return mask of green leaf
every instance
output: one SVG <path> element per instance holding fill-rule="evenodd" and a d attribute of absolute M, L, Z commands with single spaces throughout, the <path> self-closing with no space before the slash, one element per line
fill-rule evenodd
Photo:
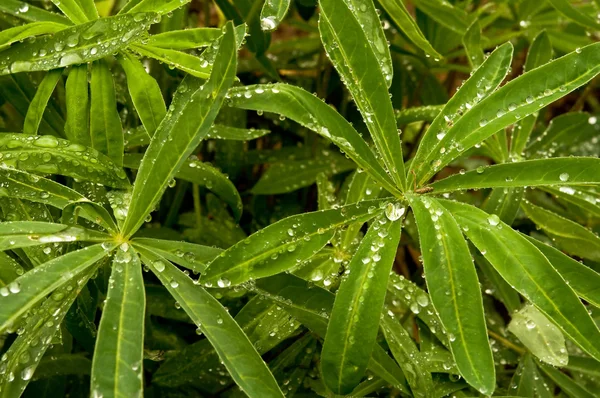
<path fill-rule="evenodd" d="M 216 299 L 175 267 L 167 260 L 150 251 L 142 250 L 144 261 L 151 269 L 207 338 L 215 349 L 231 376 L 242 390 L 250 397 L 282 397 L 284 396 L 266 365 L 249 340 L 247 336 L 231 316 Z"/>
<path fill-rule="evenodd" d="M 429 106 L 413 107 L 409 108 L 400 110 L 395 112 L 397 124 L 400 125 L 405 125 L 414 122 L 419 121 L 432 122 L 436 117 L 443 109 L 443 105 L 427 105 Z"/>
<path fill-rule="evenodd" d="M 95 244 L 51 260 L 24 274 L 7 286 L 8 294 L 0 294 L 0 330 L 4 331 L 13 327 L 15 322 L 40 300 L 47 295 L 87 269 L 107 254 L 107 250 L 100 244 Z"/>
<path fill-rule="evenodd" d="M 593 232 L 577 223 L 556 214 L 543 208 L 524 201 L 521 206 L 527 216 L 553 240 L 558 247 L 571 254 L 596 261 L 600 261 L 600 238 Z"/>
<path fill-rule="evenodd" d="M 231 89 L 228 94 L 232 106 L 252 110 L 258 110 L 277 113 L 297 122 L 330 140 L 342 150 L 363 169 L 369 173 L 391 193 L 399 193 L 394 183 L 381 166 L 373 152 L 349 122 L 333 109 L 314 96 L 298 87 L 284 84 L 275 84 L 273 85 L 257 85 Z"/>
<path fill-rule="evenodd" d="M 579 112 L 572 112 L 559 115 L 552 119 L 546 129 L 539 138 L 530 143 L 526 150 L 526 156 L 534 158 L 543 158 L 553 156 L 567 156 L 571 155 L 571 148 L 578 143 L 591 139 L 597 135 L 597 131 L 594 124 L 589 121 L 595 119 L 587 113 Z"/>
<path fill-rule="evenodd" d="M 193 29 L 177 30 L 164 32 L 152 35 L 149 37 L 146 44 L 153 47 L 157 47 L 175 50 L 181 50 L 206 47 L 210 45 L 221 37 L 223 33 L 221 29 L 215 28 L 191 28 Z"/>
<path fill-rule="evenodd" d="M 432 19 L 441 25 L 463 36 L 469 27 L 469 17 L 466 12 L 454 6 L 449 2 L 441 0 L 414 0 L 415 6 L 426 14 Z"/>
<path fill-rule="evenodd" d="M 5 167 L 12 167 L 23 170 L 48 174 L 58 174 L 119 188 L 125 188 L 129 186 L 125 172 L 107 157 L 93 149 L 48 135 L 40 136 L 30 136 L 22 134 L 0 133 L 0 154 Z"/>
<path fill-rule="evenodd" d="M 553 54 L 552 45 L 546 31 L 544 30 L 534 37 L 532 41 L 529 49 L 524 67 L 524 71 L 529 71 L 545 64 L 551 61 Z"/>
<path fill-rule="evenodd" d="M 581 383 L 574 380 L 565 374 L 554 368 L 550 366 L 546 365 L 540 365 L 541 370 L 554 382 L 559 386 L 561 390 L 569 396 L 573 398 L 594 398 L 596 395 L 586 389 Z"/>
<path fill-rule="evenodd" d="M 42 303 L 35 313 L 28 317 L 21 332 L 5 354 L 7 359 L 3 364 L 3 373 L 0 377 L 0 386 L 2 393 L 2 397 L 19 397 L 32 379 L 41 377 L 37 368 L 58 331 L 67 312 L 96 268 L 94 266 L 72 280 L 64 286 L 58 289 Z"/>
<path fill-rule="evenodd" d="M 74 24 L 84 24 L 89 20 L 86 14 L 83 9 L 82 9 L 78 0 L 52 0 L 56 7 L 60 9 Z"/>
<path fill-rule="evenodd" d="M 392 72 L 385 63 L 380 63 L 379 57 L 387 50 L 385 41 L 375 43 L 376 49 L 370 46 L 369 37 L 362 29 L 361 22 L 345 2 L 330 0 L 320 0 L 320 9 L 319 28 L 325 49 L 336 68 L 344 80 L 361 113 L 384 163 L 389 171 L 397 186 L 404 190 L 406 183 L 402 151 L 391 102 L 387 88 L 392 79 Z"/>
<path fill-rule="evenodd" d="M 392 0 L 380 0 L 379 3 L 395 24 L 409 39 L 415 45 L 429 55 L 439 59 L 443 58 L 430 43 L 420 29 L 417 23 L 410 14 L 402 1 Z"/>
<path fill-rule="evenodd" d="M 19 262 L 11 257 L 11 256 L 4 252 L 0 252 L 0 288 L 5 286 L 17 278 L 24 273 L 23 267 L 19 263 Z"/>
<path fill-rule="evenodd" d="M 539 377 L 537 370 L 530 353 L 527 353 L 520 358 L 518 366 L 511 380 L 509 390 L 514 396 L 525 397 L 534 397 L 535 391 L 534 377 Z"/>
<path fill-rule="evenodd" d="M 498 215 L 502 221 L 510 225 L 512 224 L 516 217 L 520 206 L 521 201 L 524 196 L 525 188 L 497 188 L 492 190 L 481 208 L 488 213 Z"/>
<path fill-rule="evenodd" d="M 0 4 L 0 12 L 17 17 L 26 21 L 53 22 L 58 24 L 67 25 L 73 25 L 66 17 L 57 13 L 47 11 L 41 8 L 34 6 L 22 1 L 14 0 L 3 0 Z"/>
<path fill-rule="evenodd" d="M 574 7 L 568 0 L 547 0 L 557 11 L 581 26 L 591 29 L 595 31 L 600 30 L 600 24 L 598 21 Z"/>
<path fill-rule="evenodd" d="M 475 69 L 479 67 L 483 63 L 485 58 L 481 42 L 481 27 L 479 21 L 475 20 L 468 28 L 464 35 L 462 39 L 466 54 L 469 62 L 472 68 Z"/>
<path fill-rule="evenodd" d="M 90 134 L 92 147 L 102 153 L 108 156 L 117 166 L 122 166 L 123 162 L 123 153 L 124 147 L 121 120 L 117 110 L 116 96 L 114 84 L 111 72 L 108 65 L 105 61 L 101 60 L 92 64 L 91 71 L 90 96 Z"/>
<path fill-rule="evenodd" d="M 433 170 L 437 170 L 441 152 L 459 152 L 465 149 L 455 145 L 447 146 L 447 136 L 454 143 L 460 131 L 454 131 L 452 126 L 469 115 L 476 103 L 490 95 L 502 81 L 508 72 L 512 58 L 513 48 L 509 42 L 496 49 L 470 77 L 447 103 L 429 127 L 423 137 L 416 154 L 411 163 L 411 172 L 409 172 L 409 183 L 414 179 L 419 185 Z M 416 175 L 413 179 L 411 175 L 413 171 Z"/>
<path fill-rule="evenodd" d="M 487 167 L 480 167 L 474 170 L 461 174 L 456 174 L 433 183 L 431 187 L 436 194 L 441 193 L 467 189 L 537 186 L 547 186 L 596 185 L 600 183 L 600 160 L 596 158 L 572 157 L 574 158 L 555 158 L 532 160 L 494 165 Z"/>
<path fill-rule="evenodd" d="M 260 137 L 264 136 L 270 133 L 270 131 L 265 129 L 256 129 L 252 128 L 248 129 L 232 127 L 228 126 L 215 124 L 211 128 L 208 133 L 206 138 L 214 139 L 227 140 L 231 140 L 244 141 L 256 139 Z"/>
<path fill-rule="evenodd" d="M 592 189 L 577 189 L 567 186 L 563 186 L 558 189 L 547 187 L 541 187 L 542 190 L 551 194 L 560 202 L 567 203 L 577 206 L 587 213 L 590 218 L 600 218 L 600 207 L 596 204 L 598 195 L 599 194 L 593 191 L 594 188 L 588 187 Z"/>
<path fill-rule="evenodd" d="M 348 394 L 359 384 L 368 366 L 370 356 L 376 340 L 389 274 L 395 258 L 400 237 L 401 223 L 389 220 L 383 214 L 373 221 L 348 266 L 350 274 L 343 278 L 334 303 L 321 355 L 321 369 L 326 386 L 336 394 Z M 406 209 L 394 204 L 389 204 L 391 210 L 385 209 L 395 221 L 402 216 Z"/>
<path fill-rule="evenodd" d="M 495 387 L 495 372 L 491 349 L 488 341 L 480 289 L 476 271 L 467 245 L 452 212 L 447 210 L 436 200 L 419 196 L 409 198 L 417 223 L 427 284 L 433 306 L 437 311 L 447 333 L 453 355 L 460 373 L 469 384 L 485 394 L 491 394 Z"/>
<path fill-rule="evenodd" d="M 558 328 L 548 320 L 548 318 L 532 305 L 527 305 L 512 315 L 512 319 L 508 326 L 508 330 L 519 338 L 519 339 L 529 351 L 542 361 L 551 365 L 560 367 L 565 366 L 568 362 L 568 354 L 566 349 L 564 336 Z"/>
<path fill-rule="evenodd" d="M 600 293 L 597 286 L 600 286 L 600 274 L 580 262 L 575 260 L 556 249 L 529 236 L 525 236 L 528 240 L 538 248 L 567 282 L 572 289 L 581 297 L 593 305 L 600 307 Z"/>
<path fill-rule="evenodd" d="M 317 287 L 308 282 L 289 274 L 282 273 L 271 277 L 256 280 L 253 291 L 272 300 L 284 308 L 297 320 L 321 337 L 326 335 L 329 314 L 334 304 L 334 294 L 322 288 Z M 408 389 L 402 370 L 377 343 L 374 347 L 368 369 L 407 395 Z"/>
<path fill-rule="evenodd" d="M 90 147 L 92 146 L 89 124 L 89 117 L 90 113 L 89 102 L 88 65 L 72 66 L 69 71 L 66 83 L 66 99 L 67 117 L 65 127 L 65 134 L 70 141 Z"/>
<path fill-rule="evenodd" d="M 324 173 L 329 176 L 345 172 L 355 168 L 355 164 L 344 157 L 328 151 L 326 156 L 313 159 L 281 162 L 272 164 L 261 176 L 260 180 L 253 186 L 252 193 L 259 195 L 268 195 L 292 192 L 298 189 L 311 185 L 315 183 L 319 174 Z"/>
<path fill-rule="evenodd" d="M 532 70 L 507 83 L 488 97 L 474 106 L 450 128 L 438 145 L 447 149 L 451 146 L 462 150 L 447 150 L 444 154 L 434 151 L 430 153 L 437 158 L 430 169 L 424 171 L 423 176 L 418 179 L 419 184 L 423 183 L 461 154 L 463 150 L 468 149 L 481 142 L 495 133 L 564 96 L 589 81 L 600 72 L 600 43 L 595 43 Z M 429 162 L 421 163 L 421 167 L 428 166 Z"/>
<path fill-rule="evenodd" d="M 143 354 L 145 299 L 144 284 L 140 260 L 137 253 L 125 242 L 119 248 L 114 255 L 106 302 L 103 310 L 94 352 L 90 388 L 92 396 L 115 397 L 134 397 L 143 395 Z"/>
<path fill-rule="evenodd" d="M 134 6 L 128 9 L 127 13 L 154 12 L 162 15 L 169 13 L 186 4 L 192 0 L 142 0 L 140 1 L 136 1 Z"/>
<path fill-rule="evenodd" d="M 63 24 L 54 22 L 33 22 L 31 23 L 6 29 L 0 32 L 0 50 L 3 50 L 13 43 L 32 37 L 47 34 L 55 33 L 67 27 Z"/>
<path fill-rule="evenodd" d="M 232 23 L 226 26 L 226 32 L 221 40 L 218 56 L 208 81 L 201 88 L 198 82 L 194 82 L 192 87 L 188 87 L 187 79 L 182 82 L 167 114 L 155 134 L 143 158 L 135 183 L 132 195 L 136 200 L 132 202 L 122 229 L 124 236 L 130 236 L 136 231 L 153 209 L 170 181 L 209 130 L 223 102 L 226 92 L 233 82 L 236 70 L 236 45 Z"/>
<path fill-rule="evenodd" d="M 148 74 L 140 61 L 130 54 L 126 53 L 118 58 L 126 74 L 129 92 L 136 110 L 148 134 L 153 136 L 160 123 L 166 114 L 166 106 L 159 86 L 156 80 Z"/>
<path fill-rule="evenodd" d="M 443 204 L 454 216 L 462 227 L 464 232 L 479 250 L 509 284 L 531 302 L 547 316 L 569 337 L 586 352 L 596 358 L 600 358 L 600 349 L 596 346 L 600 338 L 600 332 L 576 295 L 547 259 L 532 243 L 498 219 L 470 205 L 444 200 Z"/>
<path fill-rule="evenodd" d="M 570 356 L 568 365 L 564 367 L 569 370 L 586 374 L 590 375 L 595 377 L 600 376 L 600 363 L 593 358 L 578 356 Z"/>
<path fill-rule="evenodd" d="M 367 221 L 382 212 L 383 201 L 365 201 L 361 203 L 345 206 L 336 209 L 306 213 L 289 217 L 272 224 L 234 245 L 210 263 L 208 268 L 202 276 L 201 282 L 210 285 L 215 283 L 235 286 L 248 281 L 273 275 L 295 267 L 322 249 L 333 236 L 336 230 L 352 222 Z"/>
<path fill-rule="evenodd" d="M 148 29 L 153 22 L 154 14 L 138 14 L 134 15 L 123 15 L 100 19 L 62 30 L 53 34 L 40 37 L 33 41 L 26 41 L 14 44 L 8 49 L 2 52 L 3 56 L 0 62 L 0 75 L 12 73 L 48 70 L 94 61 L 106 57 L 127 46 L 132 42 L 138 40 Z M 113 30 L 113 26 L 118 28 Z"/>
<path fill-rule="evenodd" d="M 283 19 L 287 13 L 290 6 L 291 0 L 266 0 L 263 5 L 260 16 L 261 26 L 262 30 L 267 31 L 271 31 L 276 29 Z"/>
<path fill-rule="evenodd" d="M 34 246 L 48 243 L 81 241 L 98 242 L 102 242 L 108 240 L 109 236 L 105 234 L 77 226 L 71 226 L 40 221 L 12 221 L 0 223 L 0 250 L 9 250 L 15 248 Z"/>
<path fill-rule="evenodd" d="M 132 50 L 143 56 L 153 58 L 174 68 L 179 69 L 193 76 L 203 79 L 207 79 L 210 75 L 212 65 L 209 64 L 208 60 L 179 51 L 139 44 L 134 44 L 129 48 Z"/>
<path fill-rule="evenodd" d="M 134 238 L 131 243 L 136 247 L 139 245 L 156 253 L 174 263 L 192 270 L 196 272 L 204 272 L 206 265 L 220 254 L 224 250 L 214 247 L 204 246 L 192 243 L 185 242 L 146 238 Z"/>
<path fill-rule="evenodd" d="M 424 367 L 424 361 L 422 361 L 422 354 L 408 333 L 401 324 L 399 319 L 392 316 L 390 311 L 383 315 L 381 325 L 385 338 L 396 361 L 404 367 L 404 372 L 413 394 L 416 398 L 425 398 L 433 395 L 434 387 L 431 375 Z"/>
<path fill-rule="evenodd" d="M 55 69 L 47 73 L 39 85 L 35 95 L 28 109 L 25 119 L 23 129 L 23 134 L 35 135 L 37 134 L 40 123 L 49 100 L 56 86 L 62 75 L 62 69 Z"/>

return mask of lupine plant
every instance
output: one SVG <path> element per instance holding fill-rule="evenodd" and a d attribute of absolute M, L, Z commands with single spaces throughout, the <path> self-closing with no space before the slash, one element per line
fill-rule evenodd
<path fill-rule="evenodd" d="M 436 0 L 82 0 L 0 0 L 0 397 L 256 397 L 472 397 L 476 396 L 595 397 L 600 389 L 600 190 L 600 107 L 597 75 L 600 71 L 600 2 L 559 0 L 454 1 Z"/>

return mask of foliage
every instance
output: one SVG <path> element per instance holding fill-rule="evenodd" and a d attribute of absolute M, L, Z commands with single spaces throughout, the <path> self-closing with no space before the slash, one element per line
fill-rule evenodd
<path fill-rule="evenodd" d="M 600 237 L 599 83 L 600 65 L 600 2 L 541 1 L 343 0 L 45 0 L 28 2 L 3 0 L 0 8 L 0 397 L 61 395 L 102 397 L 171 396 L 326 396 L 470 397 L 474 396 L 593 397 L 600 389 Z"/>

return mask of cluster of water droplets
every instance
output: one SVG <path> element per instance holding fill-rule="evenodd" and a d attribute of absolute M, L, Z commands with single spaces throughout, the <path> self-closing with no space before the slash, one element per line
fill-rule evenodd
<path fill-rule="evenodd" d="M 130 192 L 120 191 L 109 191 L 106 195 L 114 215 L 117 220 L 121 221 L 125 220 L 128 214 L 129 209 L 132 197 Z"/>
<path fill-rule="evenodd" d="M 155 14 L 145 13 L 138 13 L 133 15 L 122 15 L 109 18 L 104 18 L 71 28 L 60 31 L 55 34 L 28 38 L 22 43 L 7 50 L 0 62 L 0 70 L 4 74 L 35 70 L 46 70 L 96 60 L 112 54 L 140 37 L 152 24 L 160 21 L 160 17 Z M 28 12 L 30 8 L 22 6 L 19 10 L 21 14 Z"/>

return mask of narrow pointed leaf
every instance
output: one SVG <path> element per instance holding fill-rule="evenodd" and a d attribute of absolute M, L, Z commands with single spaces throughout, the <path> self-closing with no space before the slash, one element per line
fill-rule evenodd
<path fill-rule="evenodd" d="M 404 328 L 398 319 L 387 313 L 383 315 L 381 326 L 386 340 L 394 357 L 398 363 L 405 367 L 405 374 L 414 396 L 418 398 L 424 398 L 432 396 L 434 392 L 434 386 L 431 374 L 424 367 L 423 355 L 419 350 L 409 334 Z"/>
<path fill-rule="evenodd" d="M 131 204 L 122 231 L 127 237 L 135 232 L 151 212 L 169 183 L 194 149 L 207 134 L 223 102 L 226 93 L 233 82 L 236 71 L 236 44 L 232 23 L 226 26 L 226 32 L 220 42 L 219 54 L 209 79 L 201 88 L 197 82 L 190 87 L 184 79 L 180 86 L 180 95 L 175 97 L 169 111 L 158 128 L 143 158 L 134 187 L 132 196 L 138 199 Z"/>
<path fill-rule="evenodd" d="M 568 363 L 568 354 L 566 349 L 564 336 L 558 328 L 548 320 L 548 318 L 532 305 L 527 305 L 513 314 L 507 329 L 517 337 L 529 351 L 542 361 L 551 365 L 559 367 L 564 366 Z"/>
<path fill-rule="evenodd" d="M 530 71 L 507 83 L 488 97 L 474 106 L 450 128 L 438 145 L 446 147 L 458 146 L 461 150 L 447 151 L 443 154 L 435 153 L 436 159 L 435 163 L 418 181 L 423 183 L 461 154 L 462 150 L 466 150 L 481 142 L 495 133 L 551 103 L 563 97 L 572 91 L 588 82 L 600 72 L 600 43 L 594 43 Z"/>
<path fill-rule="evenodd" d="M 575 158 L 554 158 L 530 160 L 520 162 L 500 164 L 487 167 L 483 167 L 461 174 L 456 174 L 444 179 L 437 181 L 430 185 L 435 193 L 451 192 L 456 190 L 507 187 L 544 186 L 596 185 L 600 183 L 600 160 L 596 158 L 573 157 Z"/>
<path fill-rule="evenodd" d="M 196 48 L 200 48 L 208 46 L 221 37 L 223 33 L 221 29 L 215 28 L 194 28 L 190 29 L 170 31 L 154 34 L 149 37 L 147 43 L 150 46 L 170 49 L 175 50 L 182 50 Z"/>
<path fill-rule="evenodd" d="M 535 393 L 535 388 L 534 377 L 541 377 L 537 374 L 537 370 L 530 353 L 527 353 L 520 358 L 518 366 L 511 380 L 509 390 L 514 396 L 521 397 L 529 397 L 533 398 Z"/>
<path fill-rule="evenodd" d="M 37 370 L 46 351 L 49 347 L 58 331 L 67 312 L 95 270 L 95 266 L 74 278 L 64 286 L 58 289 L 43 302 L 39 309 L 27 319 L 22 331 L 5 354 L 8 359 L 3 365 L 5 371 L 0 376 L 0 396 L 4 398 L 13 397 L 19 397 L 30 382 L 35 378 L 42 376 Z M 13 379 L 9 380 L 11 374 Z"/>
<path fill-rule="evenodd" d="M 0 51 L 12 44 L 30 37 L 40 36 L 41 35 L 55 33 L 63 29 L 67 28 L 65 25 L 54 22 L 33 22 L 31 23 L 7 29 L 0 32 Z"/>
<path fill-rule="evenodd" d="M 326 386 L 336 394 L 348 394 L 359 384 L 368 366 L 370 356 L 378 333 L 380 316 L 383 306 L 388 278 L 396 253 L 400 237 L 401 224 L 387 219 L 385 215 L 381 215 L 371 223 L 372 224 L 348 266 L 350 274 L 343 279 L 336 296 L 321 354 L 321 369 Z M 396 212 L 396 205 L 390 204 L 392 210 Z M 373 251 L 374 246 L 377 250 Z"/>
<path fill-rule="evenodd" d="M 596 125 L 589 120 L 596 120 L 587 113 L 581 112 L 569 112 L 554 117 L 550 122 L 547 128 L 538 139 L 532 142 L 527 146 L 526 153 L 528 157 L 537 158 L 545 158 L 551 156 L 563 156 L 571 154 L 570 148 L 575 145 L 590 139 L 597 135 Z"/>
<path fill-rule="evenodd" d="M 481 27 L 479 21 L 475 20 L 469 27 L 466 32 L 462 39 L 468 60 L 474 70 L 482 64 L 484 60 L 484 54 L 481 43 Z"/>
<path fill-rule="evenodd" d="M 464 35 L 469 26 L 467 13 L 449 2 L 441 0 L 414 0 L 415 5 L 426 14 L 434 20 L 443 26 L 461 35 Z"/>
<path fill-rule="evenodd" d="M 132 44 L 131 49 L 142 56 L 152 58 L 181 70 L 193 76 L 204 79 L 207 79 L 210 75 L 212 65 L 209 64 L 208 60 L 180 51 L 140 44 Z"/>
<path fill-rule="evenodd" d="M 130 247 L 125 248 L 121 246 L 114 255 L 106 302 L 103 310 L 94 352 L 90 387 L 92 396 L 113 397 L 134 397 L 143 395 L 143 353 L 145 298 L 144 285 L 140 260 L 136 252 Z"/>
<path fill-rule="evenodd" d="M 87 269 L 99 260 L 106 256 L 107 252 L 101 245 L 97 244 L 67 254 L 49 261 L 24 274 L 8 285 L 8 295 L 0 294 L 0 330 L 4 331 L 12 326 L 19 317 L 24 314 L 41 299 L 45 297 L 53 291 L 66 283 L 74 277 Z"/>
<path fill-rule="evenodd" d="M 252 128 L 248 129 L 232 127 L 223 125 L 218 125 L 216 124 L 212 126 L 207 135 L 207 138 L 213 139 L 228 140 L 232 140 L 243 141 L 252 140 L 264 136 L 270 133 L 270 131 L 265 129 L 254 129 Z"/>
<path fill-rule="evenodd" d="M 273 376 L 260 356 L 238 324 L 216 299 L 175 267 L 168 261 L 152 252 L 144 250 L 142 253 L 144 257 L 144 261 L 151 269 L 207 338 L 217 352 L 231 376 L 240 388 L 250 397 L 284 397 Z"/>
<path fill-rule="evenodd" d="M 19 43 L 15 43 L 8 49 L 2 52 L 3 56 L 0 62 L 0 75 L 12 73 L 46 70 L 94 61 L 112 54 L 139 39 L 142 34 L 154 23 L 154 14 L 138 14 L 136 15 L 123 15 L 100 19 L 62 30 L 53 34 L 40 37 L 33 41 L 26 41 Z M 118 30 L 111 27 L 117 26 Z"/>
<path fill-rule="evenodd" d="M 31 5 L 26 2 L 17 0 L 3 0 L 0 4 L 0 11 L 26 21 L 52 22 L 64 25 L 67 27 L 73 23 L 64 16 L 58 13 L 50 12 L 38 7 Z M 22 12 L 25 8 L 26 12 Z"/>
<path fill-rule="evenodd" d="M 448 335 L 451 349 L 460 373 L 468 383 L 485 394 L 491 394 L 495 387 L 495 372 L 491 349 L 488 341 L 479 282 L 470 252 L 452 212 L 445 209 L 438 201 L 420 196 L 409 198 L 416 218 L 422 252 L 424 269 L 428 288 L 432 302 Z"/>
<path fill-rule="evenodd" d="M 112 75 L 108 65 L 105 61 L 101 60 L 92 64 L 91 71 L 90 96 L 90 134 L 92 147 L 112 159 L 116 165 L 122 166 L 123 152 L 124 147 L 121 120 L 117 111 L 116 94 Z"/>
<path fill-rule="evenodd" d="M 20 170 L 50 174 L 57 174 L 72 177 L 86 181 L 90 181 L 113 187 L 124 188 L 129 186 L 125 172 L 104 155 L 93 149 L 48 135 L 40 136 L 30 136 L 22 134 L 0 133 L 0 152 L 5 167 L 13 167 Z M 62 161 L 58 162 L 59 157 Z"/>
<path fill-rule="evenodd" d="M 403 125 L 414 122 L 419 121 L 432 122 L 443 109 L 443 105 L 430 105 L 428 106 L 414 107 L 400 110 L 395 112 L 396 120 L 398 125 Z"/>
<path fill-rule="evenodd" d="M 600 274 L 580 262 L 575 260 L 558 250 L 546 244 L 528 236 L 525 237 L 539 249 L 561 275 L 573 290 L 582 298 L 595 306 L 600 307 Z"/>
<path fill-rule="evenodd" d="M 436 165 L 442 151 L 456 152 L 465 149 L 455 146 L 449 147 L 443 140 L 452 132 L 451 126 L 469 115 L 474 105 L 483 98 L 488 97 L 499 85 L 504 79 L 509 70 L 512 57 L 513 49 L 512 44 L 508 43 L 497 48 L 471 76 L 447 103 L 431 124 L 423 137 L 416 154 L 411 163 L 411 170 L 416 173 L 416 182 L 424 181 L 423 175 L 429 175 L 428 171 Z M 409 177 L 409 181 L 414 178 Z"/>
<path fill-rule="evenodd" d="M 238 107 L 243 109 L 258 110 L 277 113 L 295 121 L 332 141 L 362 168 L 368 172 L 390 192 L 399 192 L 394 183 L 380 165 L 373 152 L 350 123 L 345 120 L 342 116 L 329 106 L 314 96 L 302 89 L 291 85 L 280 84 L 272 85 L 257 85 L 231 89 L 228 94 L 232 106 Z"/>
<path fill-rule="evenodd" d="M 48 72 L 38 87 L 38 89 L 30 105 L 24 122 L 23 134 L 36 135 L 47 104 L 56 86 L 62 75 L 62 69 L 57 69 Z"/>
<path fill-rule="evenodd" d="M 540 365 L 540 369 L 565 393 L 569 396 L 573 398 L 593 398 L 597 395 L 585 389 L 585 386 L 566 375 L 553 367 L 546 365 Z"/>
<path fill-rule="evenodd" d="M 109 236 L 105 234 L 77 226 L 71 226 L 39 221 L 14 221 L 0 223 L 0 250 L 40 245 L 48 243 L 81 241 L 100 242 L 108 240 Z"/>
<path fill-rule="evenodd" d="M 524 211 L 530 219 L 550 237 L 552 238 L 556 245 L 570 254 L 600 262 L 600 238 L 593 232 L 581 225 L 543 208 L 524 201 L 521 206 Z"/>
<path fill-rule="evenodd" d="M 118 59 L 126 73 L 128 88 L 136 110 L 148 134 L 152 137 L 166 113 L 166 108 L 160 88 L 156 80 L 148 74 L 140 61 L 135 57 L 130 54 L 126 53 Z"/>
<path fill-rule="evenodd" d="M 267 278 L 257 280 L 255 286 L 255 292 L 274 301 L 284 308 L 293 316 L 312 331 L 321 337 L 325 337 L 330 314 L 334 304 L 335 295 L 327 290 L 315 286 L 306 281 L 292 275 L 283 273 Z M 403 372 L 397 365 L 377 343 L 373 349 L 371 358 L 369 362 L 369 370 L 383 379 L 404 393 L 408 393 L 408 387 Z"/>
<path fill-rule="evenodd" d="M 201 280 L 205 284 L 225 283 L 227 285 L 237 285 L 254 279 L 267 277 L 295 267 L 322 249 L 333 236 L 336 230 L 352 222 L 367 221 L 382 212 L 380 206 L 385 202 L 379 201 L 365 201 L 359 204 L 344 206 L 336 209 L 306 213 L 289 217 L 272 224 L 231 247 L 210 263 Z"/>
<path fill-rule="evenodd" d="M 182 6 L 190 2 L 192 0 L 142 0 L 138 2 L 137 1 L 135 6 L 131 8 L 127 11 L 128 13 L 155 12 L 159 14 L 166 14 L 173 11 Z"/>
<path fill-rule="evenodd" d="M 527 56 L 526 61 L 524 67 L 524 71 L 529 71 L 545 64 L 551 61 L 553 53 L 552 45 L 546 31 L 542 31 L 536 36 L 531 43 Z"/>
<path fill-rule="evenodd" d="M 269 31 L 275 30 L 281 22 L 287 13 L 290 6 L 291 0 L 266 0 L 263 5 L 260 16 L 262 30 Z"/>
<path fill-rule="evenodd" d="M 574 292 L 542 253 L 524 237 L 499 220 L 496 216 L 492 216 L 470 205 L 444 200 L 443 204 L 455 217 L 468 237 L 502 276 L 505 280 L 547 316 L 569 337 L 585 351 L 596 358 L 600 358 L 600 348 L 597 344 L 600 340 L 600 332 L 583 305 Z"/>
<path fill-rule="evenodd" d="M 67 117 L 65 127 L 65 134 L 70 141 L 90 147 L 92 146 L 89 123 L 90 108 L 89 106 L 90 100 L 88 78 L 88 64 L 70 67 L 66 83 L 66 99 Z"/>
<path fill-rule="evenodd" d="M 214 247 L 204 246 L 188 242 L 146 238 L 134 238 L 132 242 L 135 246 L 140 245 L 152 251 L 174 263 L 197 272 L 204 272 L 207 264 L 218 256 L 224 250 Z"/>
<path fill-rule="evenodd" d="M 595 31 L 600 30 L 600 24 L 597 20 L 590 16 L 577 9 L 570 1 L 566 0 L 548 0 L 549 3 L 559 12 L 568 18 L 580 25 L 586 28 L 591 29 Z"/>
<path fill-rule="evenodd" d="M 420 29 L 416 21 L 412 17 L 406 8 L 403 1 L 393 0 L 380 0 L 379 3 L 395 24 L 410 40 L 414 44 L 428 55 L 441 59 L 442 57 L 431 44 Z"/>
<path fill-rule="evenodd" d="M 83 24 L 89 21 L 89 19 L 77 0 L 51 0 L 74 24 Z"/>
<path fill-rule="evenodd" d="M 352 12 L 346 2 L 330 0 L 320 0 L 320 7 L 319 30 L 326 51 L 336 68 L 344 80 L 361 113 L 384 163 L 389 171 L 397 186 L 404 189 L 406 183 L 401 144 L 396 126 L 392 105 L 387 88 L 392 78 L 392 71 L 384 64 L 380 64 L 378 56 L 387 51 L 386 41 L 374 43 L 378 47 L 374 50 L 369 43 L 369 38 L 362 29 L 361 22 Z"/>

